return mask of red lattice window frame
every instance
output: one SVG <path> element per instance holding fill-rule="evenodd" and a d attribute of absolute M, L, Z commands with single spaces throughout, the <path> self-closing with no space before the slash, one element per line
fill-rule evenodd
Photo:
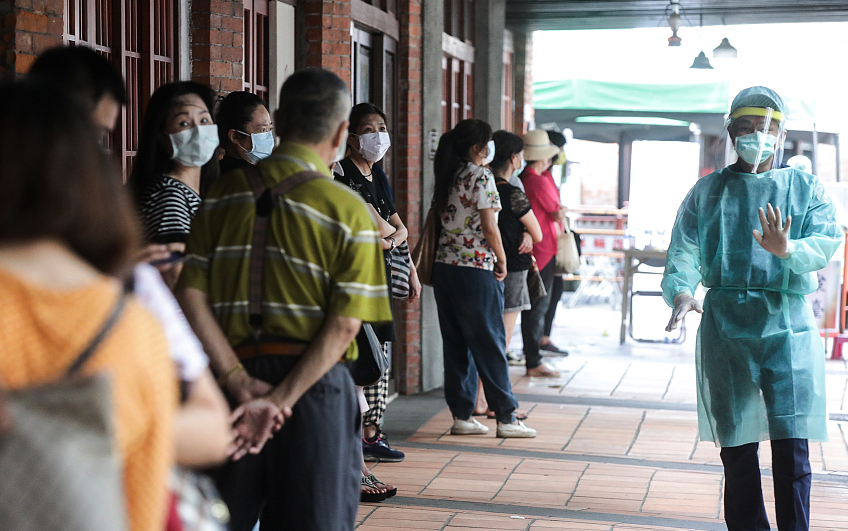
<path fill-rule="evenodd" d="M 111 139 L 111 149 L 120 159 L 125 176 L 131 171 L 132 160 L 136 153 L 142 113 L 153 91 L 160 86 L 177 78 L 178 61 L 177 44 L 177 0 L 65 0 L 64 37 L 65 44 L 91 47 L 112 62 L 124 77 L 128 99 Z"/>
<path fill-rule="evenodd" d="M 244 0 L 244 67 L 243 71 L 244 85 L 244 90 L 260 96 L 267 106 L 269 101 L 270 66 L 269 61 L 269 0 Z"/>

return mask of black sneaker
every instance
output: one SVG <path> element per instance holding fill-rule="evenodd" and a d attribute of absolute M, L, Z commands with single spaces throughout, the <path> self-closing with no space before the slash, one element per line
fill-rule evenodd
<path fill-rule="evenodd" d="M 365 461 L 388 462 L 400 462 L 404 460 L 405 454 L 400 451 L 392 449 L 387 440 L 385 435 L 381 434 L 373 442 L 369 442 L 364 438 L 362 444 L 363 454 Z"/>
<path fill-rule="evenodd" d="M 556 355 L 565 357 L 569 355 L 569 352 L 556 346 L 552 343 L 547 343 L 539 347 L 540 351 L 548 352 Z"/>

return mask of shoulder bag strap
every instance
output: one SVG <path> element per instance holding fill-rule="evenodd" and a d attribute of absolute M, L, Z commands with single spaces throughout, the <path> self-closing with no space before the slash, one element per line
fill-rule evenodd
<path fill-rule="evenodd" d="M 271 212 L 278 198 L 284 195 L 301 184 L 325 176 L 319 172 L 307 171 L 302 171 L 287 178 L 272 188 L 267 188 L 264 184 L 259 168 L 255 165 L 251 165 L 243 169 L 251 185 L 256 202 L 256 213 L 252 237 L 250 254 L 248 288 L 248 303 L 249 323 L 254 330 L 254 338 L 258 341 L 262 324 L 262 287 L 265 251 L 267 240 L 268 228 Z"/>
<path fill-rule="evenodd" d="M 86 348 L 82 351 L 66 371 L 66 376 L 71 376 L 81 369 L 84 364 L 92 357 L 96 350 L 118 321 L 122 313 L 126 303 L 127 297 L 127 291 L 122 289 L 120 295 L 107 319 L 99 331 L 90 342 Z"/>

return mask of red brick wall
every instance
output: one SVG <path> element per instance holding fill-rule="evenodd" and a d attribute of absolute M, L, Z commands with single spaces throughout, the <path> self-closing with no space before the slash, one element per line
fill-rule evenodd
<path fill-rule="evenodd" d="M 243 28 L 244 6 L 242 0 L 192 0 L 191 34 L 190 38 L 192 54 L 192 80 L 209 85 L 216 91 L 224 93 L 243 90 Z"/>
<path fill-rule="evenodd" d="M 62 44 L 64 28 L 64 0 L 7 0 L 0 3 L 0 75 L 20 75 L 28 71 L 38 54 L 49 48 Z"/>
<path fill-rule="evenodd" d="M 351 80 L 351 42 L 350 38 L 351 16 L 350 0 L 306 0 L 298 2 L 298 9 L 303 9 L 304 21 L 305 55 L 301 64 L 306 67 L 320 67 L 335 73 L 350 86 Z"/>
<path fill-rule="evenodd" d="M 399 4 L 400 18 L 400 40 L 398 48 L 398 89 L 399 99 L 398 130 L 395 134 L 398 160 L 395 195 L 398 211 L 409 231 L 409 243 L 412 248 L 417 243 L 421 227 L 421 157 L 422 135 L 421 125 L 422 117 L 421 83 L 422 21 L 422 0 L 401 0 Z M 397 384 L 399 393 L 408 394 L 421 392 L 421 316 L 419 303 L 410 304 L 401 301 L 395 304 L 396 327 L 398 338 L 395 348 L 400 351 L 398 372 L 400 376 Z"/>

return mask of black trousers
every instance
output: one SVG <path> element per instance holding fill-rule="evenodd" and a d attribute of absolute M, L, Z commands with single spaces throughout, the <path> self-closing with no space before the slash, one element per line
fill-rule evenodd
<path fill-rule="evenodd" d="M 551 337 L 552 328 L 558 306 L 561 300 L 564 289 L 564 283 L 562 275 L 554 275 L 550 296 L 549 305 L 545 315 L 543 336 Z"/>
<path fill-rule="evenodd" d="M 763 498 L 758 457 L 759 443 L 751 443 L 742 446 L 722 448 L 720 453 L 725 472 L 725 517 L 728 531 L 761 531 L 770 529 Z M 807 439 L 784 439 L 771 441 L 773 478 L 777 524 L 779 531 L 807 531 L 809 527 L 809 516 L 811 477 Z"/>
<path fill-rule="evenodd" d="M 295 405 L 292 416 L 257 455 L 248 455 L 217 470 L 214 474 L 219 490 L 231 513 L 230 531 L 251 531 L 259 518 L 262 531 L 348 531 L 354 528 L 359 501 L 361 466 L 360 413 L 353 383 L 347 368 L 340 362 L 310 388 Z M 290 356 L 263 356 L 247 360 L 243 364 L 250 375 L 273 384 L 279 384 L 298 358 Z"/>
<path fill-rule="evenodd" d="M 521 312 L 521 328 L 526 369 L 532 369 L 538 367 L 542 362 L 539 346 L 544 330 L 545 316 L 549 307 L 554 279 L 555 259 L 551 259 L 549 263 L 540 270 L 540 275 L 547 294 L 543 297 L 531 300 L 531 309 Z"/>

